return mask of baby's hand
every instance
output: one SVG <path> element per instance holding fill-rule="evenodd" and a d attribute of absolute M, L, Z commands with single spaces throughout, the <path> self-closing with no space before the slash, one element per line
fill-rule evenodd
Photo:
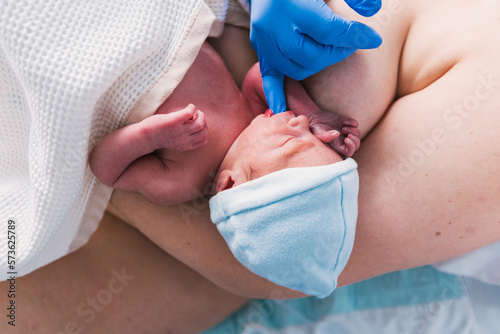
<path fill-rule="evenodd" d="M 360 145 L 360 132 L 357 128 L 358 122 L 355 120 L 335 113 L 322 110 L 317 106 L 300 83 L 287 77 L 285 84 L 288 105 L 293 112 L 298 115 L 304 115 L 309 118 L 311 132 L 319 139 L 327 144 L 338 153 L 344 156 L 349 157 L 353 155 Z"/>
<path fill-rule="evenodd" d="M 156 114 L 147 118 L 143 128 L 152 148 L 157 149 L 164 148 L 179 151 L 187 151 L 197 149 L 206 146 L 208 142 L 208 130 L 205 119 L 204 113 L 196 108 L 193 104 L 190 104 L 184 109 L 166 114 Z"/>
<path fill-rule="evenodd" d="M 360 146 L 360 132 L 357 128 L 358 124 L 356 120 L 319 109 L 308 115 L 311 131 L 317 138 L 326 143 L 339 154 L 349 157 L 353 155 Z"/>

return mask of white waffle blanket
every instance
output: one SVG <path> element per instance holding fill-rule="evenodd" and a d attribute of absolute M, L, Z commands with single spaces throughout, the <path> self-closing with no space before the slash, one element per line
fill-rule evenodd
<path fill-rule="evenodd" d="M 122 0 L 118 1 L 98 0 L 0 0 L 0 280 L 7 280 L 9 271 L 24 275 L 59 258 L 84 244 L 96 228 L 111 194 L 111 189 L 99 183 L 88 168 L 87 159 L 90 149 L 107 133 L 127 123 L 136 122 L 153 113 L 175 88 L 191 64 L 214 22 L 223 22 L 228 0 Z M 15 250 L 10 259 L 13 266 L 8 268 L 8 250 Z"/>

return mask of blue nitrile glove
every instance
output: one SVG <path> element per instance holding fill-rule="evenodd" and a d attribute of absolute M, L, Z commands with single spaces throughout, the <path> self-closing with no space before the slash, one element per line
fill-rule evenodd
<path fill-rule="evenodd" d="M 286 110 L 286 102 L 283 87 L 284 74 L 296 80 L 301 80 L 318 72 L 326 67 L 345 59 L 358 49 L 369 49 L 378 47 L 382 42 L 380 35 L 371 28 L 359 22 L 347 20 L 333 13 L 323 0 L 250 0 L 251 23 L 250 40 L 259 58 L 264 90 L 269 107 L 275 114 Z M 376 13 L 381 7 L 381 0 L 345 0 L 348 5 L 361 15 L 370 16 Z"/>

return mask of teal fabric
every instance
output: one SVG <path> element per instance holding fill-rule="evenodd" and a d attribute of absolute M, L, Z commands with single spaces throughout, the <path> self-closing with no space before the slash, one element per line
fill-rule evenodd
<path fill-rule="evenodd" d="M 258 325 L 271 329 L 278 330 L 288 327 L 306 324 L 311 324 L 327 316 L 362 310 L 388 308 L 428 303 L 462 298 L 465 291 L 459 276 L 453 275 L 437 271 L 432 265 L 413 269 L 391 273 L 337 289 L 328 298 L 320 299 L 313 297 L 301 299 L 284 301 L 264 300 L 254 300 L 221 323 L 204 333 L 211 334 L 241 333 L 245 326 Z"/>

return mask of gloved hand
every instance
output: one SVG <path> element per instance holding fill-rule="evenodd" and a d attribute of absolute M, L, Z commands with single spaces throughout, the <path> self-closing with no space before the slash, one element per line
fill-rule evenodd
<path fill-rule="evenodd" d="M 286 102 L 283 87 L 284 74 L 296 80 L 301 80 L 318 72 L 323 69 L 348 57 L 358 49 L 369 49 L 379 47 L 382 41 L 380 35 L 371 28 L 359 22 L 347 20 L 333 13 L 323 0 L 251 0 L 250 4 L 251 24 L 250 39 L 259 59 L 266 99 L 270 108 L 275 114 L 286 110 Z M 381 0 L 345 0 L 348 5 L 361 15 L 370 16 L 376 13 L 381 7 Z"/>

